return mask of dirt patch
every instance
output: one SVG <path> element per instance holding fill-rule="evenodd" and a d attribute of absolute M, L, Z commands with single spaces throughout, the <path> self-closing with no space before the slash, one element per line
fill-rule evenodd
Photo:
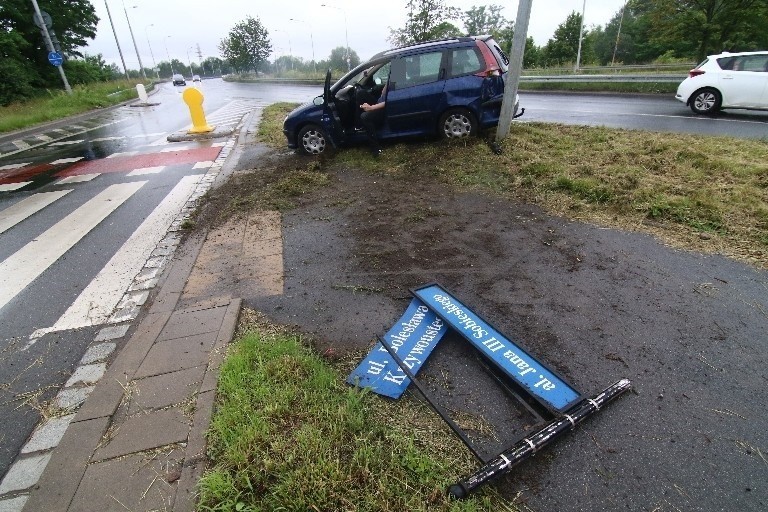
<path fill-rule="evenodd" d="M 408 289 L 433 281 L 440 283 L 507 335 L 520 343 L 586 394 L 595 393 L 622 377 L 631 379 L 634 390 L 558 444 L 541 453 L 497 484 L 510 499 L 516 498 L 532 510 L 761 510 L 768 506 L 766 447 L 768 443 L 766 355 L 768 344 L 768 273 L 726 258 L 667 248 L 650 236 L 602 228 L 548 215 L 534 206 L 502 198 L 453 190 L 427 169 L 391 174 L 278 154 L 214 192 L 198 224 L 216 226 L 249 207 L 282 210 L 284 289 L 281 295 L 264 295 L 244 286 L 232 292 L 275 322 L 303 331 L 325 354 L 363 353 L 399 317 L 410 299 Z M 424 379 L 458 417 L 470 418 L 474 436 L 490 454 L 533 425 L 526 413 L 515 408 L 490 382 L 474 356 L 459 340 L 449 339 L 437 349 L 424 371 Z M 293 187 L 278 200 L 263 192 L 297 178 L 297 173 L 314 174 L 304 187 Z"/>

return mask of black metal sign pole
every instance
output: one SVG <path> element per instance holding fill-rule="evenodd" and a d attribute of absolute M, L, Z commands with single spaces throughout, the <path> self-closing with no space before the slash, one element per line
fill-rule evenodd
<path fill-rule="evenodd" d="M 470 476 L 451 486 L 448 491 L 449 495 L 454 498 L 463 498 L 482 485 L 497 477 L 507 473 L 510 469 L 533 455 L 538 451 L 551 443 L 597 412 L 604 406 L 631 388 L 631 382 L 627 379 L 622 379 L 613 384 L 600 393 L 591 398 L 584 399 L 559 418 L 551 422 L 533 434 L 524 438 L 492 460 Z"/>
<path fill-rule="evenodd" d="M 386 342 L 382 337 L 377 336 L 378 340 L 389 353 L 397 365 L 398 365 L 428 403 L 459 437 L 478 460 L 483 463 L 487 463 L 489 461 L 483 457 L 463 431 L 450 417 L 447 413 L 437 402 L 432 399 L 430 395 L 396 353 Z"/>

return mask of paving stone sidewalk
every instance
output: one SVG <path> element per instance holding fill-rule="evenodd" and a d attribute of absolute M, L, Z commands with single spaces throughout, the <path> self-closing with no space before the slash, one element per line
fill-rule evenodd
<path fill-rule="evenodd" d="M 205 432 L 212 416 L 218 367 L 223 359 L 225 345 L 232 339 L 242 302 L 229 296 L 181 301 L 182 292 L 204 241 L 202 237 L 187 243 L 183 256 L 174 260 L 150 309 L 132 336 L 83 405 L 69 422 L 66 432 L 55 450 L 42 456 L 49 458 L 42 474 L 23 508 L 24 512 L 55 511 L 194 511 L 194 488 L 205 467 Z"/>

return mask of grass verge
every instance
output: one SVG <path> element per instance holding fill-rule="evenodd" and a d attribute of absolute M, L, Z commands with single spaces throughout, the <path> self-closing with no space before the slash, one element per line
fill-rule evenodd
<path fill-rule="evenodd" d="M 246 310 L 244 334 L 230 347 L 230 354 L 221 369 L 217 394 L 218 406 L 208 434 L 209 454 L 216 465 L 201 479 L 199 511 L 220 511 L 292 510 L 301 511 L 376 510 L 448 510 L 452 511 L 513 510 L 489 487 L 466 501 L 450 502 L 445 494 L 445 486 L 477 467 L 468 452 L 442 422 L 422 404 L 410 398 L 388 401 L 346 385 L 343 381 L 353 363 L 336 362 L 333 366 L 313 353 L 299 338 L 268 324 L 254 312 Z"/>
<path fill-rule="evenodd" d="M 673 247 L 711 253 L 720 253 L 768 268 L 768 139 L 759 140 L 541 123 L 515 123 L 503 144 L 503 154 L 495 155 L 485 140 L 493 134 L 450 143 L 433 141 L 400 143 L 388 147 L 381 159 L 371 159 L 364 148 L 347 148 L 322 161 L 324 170 L 329 171 L 335 166 L 344 166 L 366 172 L 381 172 L 403 180 L 428 175 L 448 184 L 458 192 L 470 190 L 522 200 L 539 205 L 550 213 L 603 226 L 650 233 Z M 279 104 L 265 109 L 260 140 L 275 147 L 284 147 L 284 139 L 272 136 L 281 129 L 282 118 L 295 105 Z M 321 160 L 306 159 L 307 167 Z"/>
<path fill-rule="evenodd" d="M 77 86 L 71 88 L 74 94 L 70 95 L 63 91 L 49 91 L 48 97 L 41 97 L 22 103 L 12 104 L 6 107 L 0 107 L 0 133 L 22 129 L 41 123 L 60 119 L 95 109 L 114 105 L 137 97 L 135 86 L 141 81 L 133 81 L 123 80 L 118 81 Z"/>

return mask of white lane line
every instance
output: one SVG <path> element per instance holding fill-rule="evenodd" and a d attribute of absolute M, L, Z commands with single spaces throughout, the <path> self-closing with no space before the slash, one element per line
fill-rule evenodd
<path fill-rule="evenodd" d="M 136 192 L 146 181 L 112 185 L 93 198 L 12 255 L 0 264 L 0 281 L 4 284 L 0 289 L 0 310 L 4 306 L 78 242 L 83 237 Z"/>
<path fill-rule="evenodd" d="M 34 138 L 43 142 L 48 142 L 53 141 L 53 138 L 49 136 L 42 134 L 40 135 L 36 135 Z"/>
<path fill-rule="evenodd" d="M 32 334 L 31 338 L 37 338 L 46 333 L 106 323 L 115 308 L 135 277 L 140 271 L 201 179 L 203 175 L 190 175 L 183 178 L 137 229 L 51 328 L 41 329 Z"/>
<path fill-rule="evenodd" d="M 101 173 L 93 173 L 91 174 L 86 174 L 66 177 L 54 183 L 53 185 L 59 185 L 75 183 L 87 182 L 92 180 L 101 175 Z"/>
<path fill-rule="evenodd" d="M 79 140 L 63 141 L 54 142 L 49 145 L 53 146 L 61 146 L 78 144 L 85 141 L 82 139 Z"/>
<path fill-rule="evenodd" d="M 56 160 L 52 162 L 51 161 L 51 165 L 63 164 L 68 163 L 73 163 L 81 160 L 85 157 L 73 157 L 71 158 L 64 158 Z"/>
<path fill-rule="evenodd" d="M 122 140 L 126 138 L 126 137 L 111 136 L 109 137 L 104 137 L 92 139 L 91 142 L 100 142 L 105 141 Z"/>
<path fill-rule="evenodd" d="M 4 184 L 0 185 L 0 192 L 5 192 L 14 191 L 24 187 L 25 186 L 33 182 L 27 181 L 25 182 L 14 183 L 8 184 Z"/>
<path fill-rule="evenodd" d="M 70 192 L 72 190 L 62 190 L 62 191 L 38 193 L 24 199 L 0 212 L 0 233 L 4 232 L 30 216 L 40 210 L 51 204 Z"/>
<path fill-rule="evenodd" d="M 150 174 L 155 174 L 159 173 L 164 170 L 165 166 L 156 166 L 152 167 L 139 168 L 134 170 L 125 175 L 131 177 L 134 176 L 138 176 Z"/>
<path fill-rule="evenodd" d="M 200 161 L 202 162 L 198 162 L 193 165 L 193 169 L 198 169 L 207 168 L 211 167 L 214 163 L 213 161 Z"/>
<path fill-rule="evenodd" d="M 0 167 L 0 171 L 5 170 L 12 170 L 20 168 L 30 164 L 30 162 L 23 162 L 25 163 L 8 164 L 1 166 Z"/>
<path fill-rule="evenodd" d="M 28 149 L 32 146 L 23 140 L 20 139 L 18 140 L 11 141 L 11 145 L 12 144 L 20 150 L 23 150 Z"/>
<path fill-rule="evenodd" d="M 115 158 L 129 156 L 133 156 L 139 153 L 137 152 L 139 151 L 130 151 L 126 152 L 116 152 L 109 155 L 105 158 Z"/>

